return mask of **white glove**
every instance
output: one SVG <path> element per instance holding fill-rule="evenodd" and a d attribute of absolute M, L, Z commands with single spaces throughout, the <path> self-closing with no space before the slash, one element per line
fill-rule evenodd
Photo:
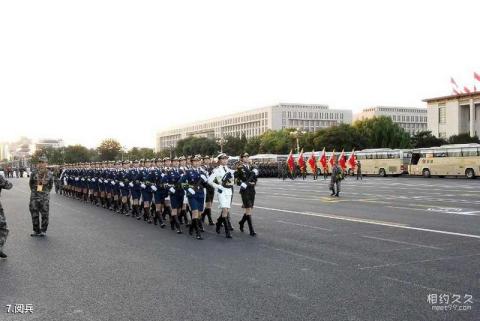
<path fill-rule="evenodd" d="M 256 168 L 252 170 L 255 174 L 257 177 L 259 174 L 258 168 L 257 170 Z"/>
<path fill-rule="evenodd" d="M 100 181 L 98 182 L 103 183 L 103 180 L 101 179 L 98 180 Z"/>
<path fill-rule="evenodd" d="M 162 173 L 161 176 L 162 178 L 166 176 L 165 173 Z"/>
<path fill-rule="evenodd" d="M 79 178 L 75 178 L 75 181 L 79 181 Z"/>
<path fill-rule="evenodd" d="M 171 186 L 169 190 L 170 192 L 170 193 L 174 194 L 175 193 L 175 189 L 172 187 Z"/>
<path fill-rule="evenodd" d="M 134 186 L 132 182 L 130 182 L 129 185 L 131 187 L 133 187 Z"/>
<path fill-rule="evenodd" d="M 246 189 L 247 188 L 247 184 L 243 183 L 242 182 L 240 186 L 242 187 L 240 188 Z"/>
<path fill-rule="evenodd" d="M 124 183 L 122 182 L 121 182 L 118 184 L 122 187 L 124 187 Z"/>
<path fill-rule="evenodd" d="M 191 195 L 195 195 L 195 191 L 191 188 L 187 188 L 189 189 L 187 190 Z"/>
<path fill-rule="evenodd" d="M 152 191 L 155 191 L 153 192 L 157 191 L 157 187 L 152 185 L 151 187 Z"/>
<path fill-rule="evenodd" d="M 95 179 L 93 178 L 90 180 L 93 182 L 95 182 Z"/>
<path fill-rule="evenodd" d="M 114 185 L 116 184 L 115 181 L 112 181 L 111 184 Z"/>
<path fill-rule="evenodd" d="M 85 181 L 85 179 L 83 178 L 81 178 L 81 181 Z"/>
<path fill-rule="evenodd" d="M 208 180 L 206 176 L 202 174 L 201 177 L 204 182 L 207 182 Z"/>
<path fill-rule="evenodd" d="M 142 183 L 141 185 L 140 185 L 142 189 L 145 189 L 146 187 L 146 185 Z"/>
<path fill-rule="evenodd" d="M 87 181 L 90 182 L 91 181 L 90 178 L 87 178 Z"/>

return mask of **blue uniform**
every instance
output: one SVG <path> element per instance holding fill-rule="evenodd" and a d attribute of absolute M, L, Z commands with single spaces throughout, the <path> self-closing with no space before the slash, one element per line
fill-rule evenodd
<path fill-rule="evenodd" d="M 205 196 L 204 189 L 206 182 L 201 175 L 203 174 L 200 168 L 191 168 L 186 171 L 185 178 L 186 184 L 185 184 L 188 201 L 190 207 L 192 211 L 196 210 L 200 211 L 204 211 L 204 200 Z M 191 193 L 193 190 L 193 194 Z"/>
<path fill-rule="evenodd" d="M 183 199 L 185 194 L 182 185 L 185 179 L 184 175 L 181 175 L 178 169 L 172 167 L 167 173 L 167 180 L 169 188 L 173 187 L 176 191 L 173 193 L 169 191 L 172 210 L 173 209 L 181 208 L 183 204 Z"/>
<path fill-rule="evenodd" d="M 140 188 L 141 182 L 140 184 L 141 175 L 140 170 L 137 168 L 133 168 L 129 170 L 128 175 L 129 184 L 131 184 L 134 186 L 130 186 L 130 190 L 132 197 L 133 200 L 139 200 L 141 195 L 141 186 Z"/>
<path fill-rule="evenodd" d="M 154 193 L 154 196 L 155 204 L 163 204 L 165 200 L 165 199 L 168 195 L 168 188 L 166 188 L 166 184 L 168 183 L 168 177 L 162 170 L 157 168 L 154 172 L 155 178 L 155 185 L 157 189 Z"/>
<path fill-rule="evenodd" d="M 143 168 L 141 171 L 141 183 L 142 191 L 141 189 L 142 196 L 142 200 L 145 202 L 152 202 L 153 192 L 151 188 L 152 185 L 155 181 L 155 174 L 153 170 L 149 168 Z"/>

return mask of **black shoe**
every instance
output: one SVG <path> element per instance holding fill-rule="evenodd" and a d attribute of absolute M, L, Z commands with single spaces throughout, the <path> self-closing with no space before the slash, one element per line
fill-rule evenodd
<path fill-rule="evenodd" d="M 1 251 L 0 252 L 0 259 L 6 259 L 7 257 L 7 255 Z"/>
<path fill-rule="evenodd" d="M 39 232 L 35 232 L 29 235 L 32 237 L 37 237 L 41 236 L 41 233 Z"/>
<path fill-rule="evenodd" d="M 41 237 L 45 237 L 46 236 L 46 232 L 41 232 L 39 236 Z"/>
<path fill-rule="evenodd" d="M 339 196 L 338 192 L 337 194 L 335 194 L 336 197 L 340 197 Z"/>
<path fill-rule="evenodd" d="M 211 226 L 215 225 L 212 219 L 211 214 L 211 209 L 207 209 L 210 211 L 207 212 L 207 216 L 210 227 Z"/>
<path fill-rule="evenodd" d="M 229 230 L 232 231 L 234 230 L 233 226 L 231 225 L 230 216 L 227 216 L 226 221 L 227 221 L 227 225 Z"/>

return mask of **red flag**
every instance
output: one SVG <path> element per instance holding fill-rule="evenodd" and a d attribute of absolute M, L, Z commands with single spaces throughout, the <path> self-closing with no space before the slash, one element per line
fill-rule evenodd
<path fill-rule="evenodd" d="M 336 159 L 335 153 L 335 149 L 334 149 L 331 156 L 330 157 L 329 161 L 327 162 L 329 163 L 332 168 L 334 164 L 334 160 Z"/>
<path fill-rule="evenodd" d="M 305 160 L 303 156 L 303 147 L 300 153 L 298 158 L 297 163 L 302 171 L 304 171 L 306 166 Z"/>
<path fill-rule="evenodd" d="M 453 94 L 456 94 L 457 95 L 462 93 L 458 86 L 458 85 L 455 80 L 454 80 L 452 76 L 450 80 L 452 86 L 452 90 Z"/>
<path fill-rule="evenodd" d="M 327 169 L 327 159 L 326 155 L 325 148 L 324 148 L 321 156 L 319 160 L 319 161 L 321 165 L 324 170 Z"/>
<path fill-rule="evenodd" d="M 474 79 L 475 79 L 480 82 L 480 74 L 479 74 L 475 72 L 474 73 Z"/>
<path fill-rule="evenodd" d="M 470 89 L 466 86 L 464 86 L 464 89 L 465 93 L 471 93 Z"/>
<path fill-rule="evenodd" d="M 339 159 L 338 163 L 340 167 L 341 167 L 343 171 L 344 170 L 346 169 L 346 157 L 343 149 Z"/>
<path fill-rule="evenodd" d="M 317 171 L 316 160 L 315 153 L 313 150 L 312 153 L 308 160 L 308 163 L 313 173 L 316 173 Z"/>
<path fill-rule="evenodd" d="M 287 165 L 289 169 L 290 173 L 293 173 L 294 167 L 295 163 L 294 165 L 294 159 L 292 153 L 292 151 L 291 151 L 287 159 Z"/>
<path fill-rule="evenodd" d="M 349 166 L 352 170 L 355 170 L 356 166 L 356 158 L 354 150 L 352 150 L 352 152 L 349 157 L 347 161 L 347 162 Z"/>

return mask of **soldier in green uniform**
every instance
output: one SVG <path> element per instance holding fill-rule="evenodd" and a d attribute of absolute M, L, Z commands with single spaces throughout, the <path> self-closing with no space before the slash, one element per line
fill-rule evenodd
<path fill-rule="evenodd" d="M 49 222 L 49 194 L 53 186 L 53 174 L 47 170 L 47 158 L 43 155 L 39 160 L 37 167 L 31 174 L 29 183 L 31 194 L 29 208 L 31 213 L 33 228 L 33 232 L 30 236 L 45 236 Z M 40 222 L 40 214 L 41 216 L 41 225 Z"/>
<path fill-rule="evenodd" d="M 3 253 L 3 248 L 5 244 L 9 231 L 7 226 L 6 219 L 1 202 L 0 204 L 0 259 L 4 259 L 7 258 L 7 255 Z M 2 176 L 0 174 L 0 193 L 2 189 L 6 189 L 8 190 L 12 188 L 12 184 Z"/>

